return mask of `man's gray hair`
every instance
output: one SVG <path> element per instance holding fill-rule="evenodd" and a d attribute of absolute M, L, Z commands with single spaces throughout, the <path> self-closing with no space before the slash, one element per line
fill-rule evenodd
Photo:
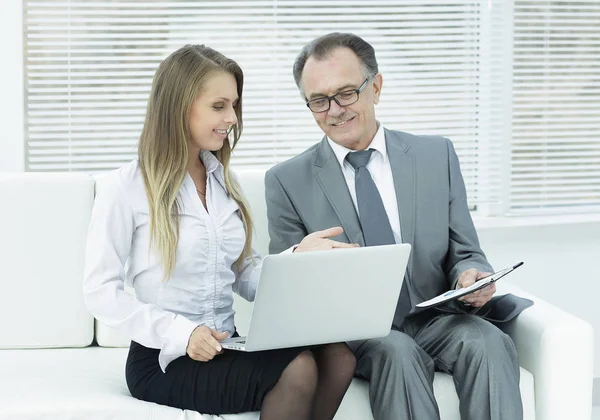
<path fill-rule="evenodd" d="M 378 73 L 378 64 L 375 55 L 374 48 L 367 42 L 358 36 L 351 33 L 343 33 L 335 32 L 320 37 L 305 45 L 296 59 L 293 68 L 293 74 L 296 85 L 302 90 L 300 83 L 304 67 L 308 58 L 313 57 L 319 61 L 325 58 L 338 48 L 347 48 L 354 52 L 361 62 L 365 77 L 372 77 Z"/>

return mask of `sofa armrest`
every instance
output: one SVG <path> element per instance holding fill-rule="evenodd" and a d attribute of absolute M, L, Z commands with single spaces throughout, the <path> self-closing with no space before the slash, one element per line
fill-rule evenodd
<path fill-rule="evenodd" d="M 592 408 L 593 366 L 593 329 L 588 323 L 560 309 L 537 297 L 525 292 L 508 282 L 504 282 L 499 292 L 510 293 L 533 300 L 535 304 L 523 312 L 513 321 L 507 324 L 504 329 L 512 338 L 516 346 L 520 365 L 533 374 L 535 387 L 536 418 L 547 420 L 581 419 L 591 420 Z"/>

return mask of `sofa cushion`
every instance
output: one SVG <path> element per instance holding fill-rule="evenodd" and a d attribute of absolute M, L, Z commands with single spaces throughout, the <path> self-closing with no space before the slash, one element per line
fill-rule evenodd
<path fill-rule="evenodd" d="M 93 319 L 84 306 L 81 289 L 87 232 L 93 202 L 94 182 L 90 176 L 76 173 L 15 173 L 11 174 L 0 174 L 0 261 L 0 283 L 2 290 L 0 297 L 0 348 L 15 348 L 72 347 L 89 345 L 93 338 Z"/>
<path fill-rule="evenodd" d="M 47 420 L 68 418 L 74 420 L 112 419 L 117 420 L 175 419 L 200 420 L 258 420 L 258 413 L 246 413 L 238 415 L 211 416 L 140 401 L 130 396 L 125 380 L 124 371 L 127 349 L 121 348 L 103 348 L 94 346 L 80 349 L 0 350 L 0 364 L 3 368 L 2 376 L 7 380 L 0 381 L 0 418 L 12 419 Z M 355 378 L 336 416 L 336 420 L 372 420 L 369 403 L 367 382 Z M 451 377 L 437 372 L 433 387 L 444 420 L 459 420 L 458 401 Z M 531 374 L 521 368 L 521 391 L 524 403 L 526 420 L 534 420 L 533 379 Z"/>
<path fill-rule="evenodd" d="M 9 350 L 0 351 L 0 365 L 6 366 L 2 376 L 11 378 L 11 380 L 0 381 L 0 404 L 2 408 L 0 417 L 10 419 L 47 420 L 68 418 L 74 420 L 114 419 L 133 420 L 161 419 L 217 420 L 218 416 L 203 415 L 193 412 L 185 411 L 138 400 L 131 396 L 126 386 L 124 371 L 127 349 L 112 349 L 96 347 L 89 347 L 80 349 L 23 350 L 19 351 Z M 256 420 L 256 416 L 250 414 L 233 418 L 241 420 Z"/>
<path fill-rule="evenodd" d="M 253 240 L 253 247 L 263 257 L 268 254 L 269 239 L 267 213 L 264 181 L 265 175 L 265 171 L 261 169 L 247 169 L 235 171 L 235 175 L 248 202 L 252 215 L 254 231 Z"/>

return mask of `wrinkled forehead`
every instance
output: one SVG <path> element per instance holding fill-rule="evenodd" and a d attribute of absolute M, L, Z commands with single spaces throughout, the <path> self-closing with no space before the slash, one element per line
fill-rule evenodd
<path fill-rule="evenodd" d="M 364 80 L 363 68 L 359 58 L 350 50 L 345 48 L 341 48 L 324 57 L 319 60 L 312 56 L 307 60 L 302 73 L 301 85 L 305 98 L 325 95 L 330 96 L 342 90 L 359 87 Z"/>

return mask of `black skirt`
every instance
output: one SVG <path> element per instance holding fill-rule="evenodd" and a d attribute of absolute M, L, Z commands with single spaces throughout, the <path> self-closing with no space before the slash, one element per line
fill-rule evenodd
<path fill-rule="evenodd" d="M 176 359 L 169 364 L 164 374 L 161 370 L 158 361 L 159 350 L 145 347 L 132 341 L 126 364 L 126 381 L 132 396 L 138 399 L 182 409 L 194 410 L 203 414 L 232 414 L 251 411 L 260 411 L 265 396 L 275 385 L 287 365 L 306 348 L 294 348 L 255 352 L 243 352 L 226 350 L 209 362 L 195 361 L 186 355 Z"/>

